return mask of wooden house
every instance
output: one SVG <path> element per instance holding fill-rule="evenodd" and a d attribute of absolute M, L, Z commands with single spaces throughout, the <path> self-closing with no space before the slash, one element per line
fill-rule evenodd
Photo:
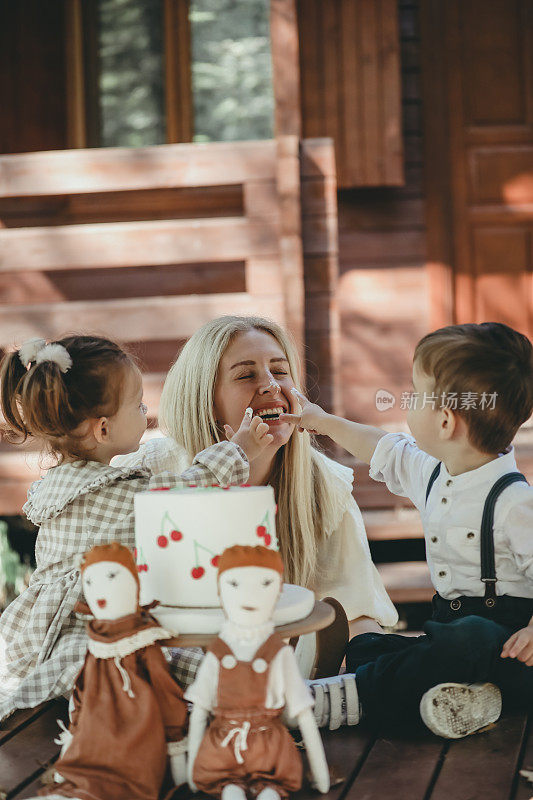
<path fill-rule="evenodd" d="M 273 108 L 270 134 L 258 140 L 198 143 L 194 19 L 206 18 L 198 0 L 116 0 L 116 5 L 138 5 L 157 18 L 149 44 L 164 77 L 146 97 L 160 99 L 154 115 L 157 140 L 136 148 L 118 146 L 105 128 L 101 50 L 105 19 L 113 21 L 114 0 L 0 0 L 0 348 L 34 335 L 53 337 L 73 328 L 104 331 L 133 345 L 143 359 L 151 414 L 155 417 L 163 377 L 183 340 L 205 320 L 224 312 L 258 312 L 278 318 L 292 330 L 306 359 L 308 390 L 325 406 L 357 419 L 393 428 L 404 423 L 401 394 L 409 389 L 412 351 L 417 340 L 430 329 L 454 322 L 495 319 L 533 336 L 533 8 L 529 0 L 269 0 L 248 0 L 249 8 L 263 6 L 269 16 Z M 421 537 L 416 511 L 375 483 L 359 467 L 355 494 L 364 511 L 370 538 L 376 541 Z M 23 458 L 3 444 L 0 453 L 0 514 L 17 514 L 36 465 L 31 454 Z M 394 599 L 427 599 L 430 593 L 424 569 L 415 564 L 383 570 Z M 517 439 L 519 464 L 533 478 L 533 436 L 527 425 Z M 384 410 L 376 404 L 376 390 L 384 390 L 395 398 Z M 149 67 L 139 71 L 138 81 L 150 89 Z"/>

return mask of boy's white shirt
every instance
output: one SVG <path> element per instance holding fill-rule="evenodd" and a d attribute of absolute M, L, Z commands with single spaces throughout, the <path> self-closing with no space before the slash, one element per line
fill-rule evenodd
<path fill-rule="evenodd" d="M 480 532 L 483 507 L 488 494 L 494 483 L 503 475 L 517 470 L 513 447 L 479 468 L 454 476 L 450 475 L 444 464 L 431 490 L 427 505 L 425 499 L 428 482 L 438 460 L 418 448 L 413 437 L 398 433 L 384 435 L 379 441 L 370 463 L 370 476 L 375 480 L 384 482 L 392 493 L 410 498 L 420 513 L 425 535 L 427 560 L 434 587 L 443 598 L 452 599 L 461 595 L 482 597 L 486 586 L 480 579 Z M 497 579 L 496 594 L 533 598 L 533 487 L 521 482 L 507 487 L 496 502 L 494 520 L 495 563 Z"/>
<path fill-rule="evenodd" d="M 315 592 L 319 598 L 332 596 L 342 604 L 349 620 L 364 616 L 374 619 L 383 626 L 393 626 L 398 621 L 398 614 L 385 589 L 380 576 L 372 561 L 363 519 L 359 508 L 352 495 L 353 470 L 315 451 L 329 477 L 328 487 L 330 491 L 331 511 L 324 522 L 326 534 L 318 545 L 319 577 Z M 135 453 L 113 459 L 113 465 L 132 467 L 141 464 L 155 474 L 186 469 L 190 460 L 185 450 L 171 438 L 152 438 Z"/>
<path fill-rule="evenodd" d="M 272 659 L 267 680 L 265 707 L 269 709 L 278 709 L 286 706 L 289 716 L 293 719 L 315 703 L 309 689 L 300 674 L 293 650 L 289 645 L 284 645 Z M 197 674 L 194 682 L 184 694 L 186 700 L 200 706 L 206 711 L 210 711 L 216 707 L 220 666 L 218 658 L 212 652 L 207 652 Z M 241 636 L 239 628 L 230 622 L 226 622 L 218 636 L 230 647 L 237 661 L 253 662 L 255 654 L 273 631 L 273 625 L 263 626 L 245 640 Z"/>

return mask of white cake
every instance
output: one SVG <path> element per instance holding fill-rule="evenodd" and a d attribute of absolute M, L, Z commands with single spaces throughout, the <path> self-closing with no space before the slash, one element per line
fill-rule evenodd
<path fill-rule="evenodd" d="M 135 500 L 136 557 L 140 581 L 140 603 L 145 604 L 157 600 L 161 605 L 152 612 L 165 628 L 175 634 L 196 633 L 218 633 L 224 620 L 217 592 L 217 559 L 224 549 L 233 545 L 261 545 L 278 550 L 275 523 L 276 506 L 272 487 L 222 487 L 214 486 L 150 491 L 137 494 Z M 287 624 L 308 616 L 314 605 L 314 594 L 306 588 L 285 584 L 274 613 L 275 625 Z"/>
<path fill-rule="evenodd" d="M 274 549 L 278 547 L 275 525 L 276 508 L 273 489 L 269 486 L 224 488 L 216 486 L 142 492 L 135 496 L 135 517 L 136 555 L 141 587 L 141 604 L 157 600 L 165 606 L 195 608 L 218 607 L 217 580 L 218 556 L 228 547 L 236 544 L 256 546 L 260 544 Z"/>

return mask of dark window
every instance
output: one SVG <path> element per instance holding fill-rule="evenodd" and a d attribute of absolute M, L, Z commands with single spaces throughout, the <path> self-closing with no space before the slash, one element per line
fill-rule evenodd
<path fill-rule="evenodd" d="M 269 19 L 270 0 L 191 0 L 190 7 L 193 100 L 194 104 L 194 141 L 266 139 L 273 136 L 273 98 Z"/>

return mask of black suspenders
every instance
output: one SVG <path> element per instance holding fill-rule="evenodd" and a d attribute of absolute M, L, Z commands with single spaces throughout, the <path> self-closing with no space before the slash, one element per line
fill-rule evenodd
<path fill-rule="evenodd" d="M 482 518 L 481 529 L 481 579 L 485 584 L 485 604 L 489 607 L 494 606 L 496 601 L 495 585 L 497 580 L 495 566 L 493 528 L 495 503 L 499 496 L 505 488 L 518 481 L 528 483 L 524 475 L 518 472 L 511 472 L 500 477 L 492 487 L 485 501 Z"/>
<path fill-rule="evenodd" d="M 432 472 L 427 486 L 426 495 L 426 505 L 433 485 L 440 473 L 441 465 L 440 461 L 436 466 Z"/>
<path fill-rule="evenodd" d="M 496 590 L 495 586 L 497 581 L 495 566 L 494 541 L 493 532 L 495 504 L 499 496 L 507 487 L 516 482 L 528 482 L 525 476 L 518 472 L 510 472 L 500 477 L 492 487 L 485 501 L 482 517 L 480 542 L 481 550 L 481 581 L 485 583 L 485 589 L 484 602 L 487 607 L 493 607 L 496 603 Z M 426 505 L 432 487 L 440 472 L 441 464 L 439 462 L 431 474 L 426 491 Z"/>

